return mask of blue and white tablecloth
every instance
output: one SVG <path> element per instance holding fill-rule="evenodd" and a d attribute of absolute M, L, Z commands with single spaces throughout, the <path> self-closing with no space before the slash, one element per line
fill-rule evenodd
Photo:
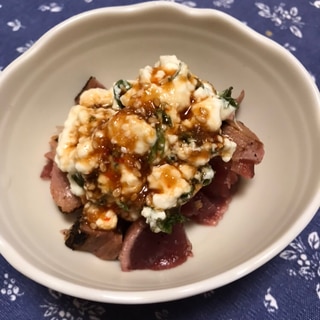
<path fill-rule="evenodd" d="M 0 320 L 8 319 L 23 320 L 73 320 L 126 319 L 170 320 L 215 319 L 227 320 L 250 319 L 320 319 L 320 209 L 304 231 L 282 252 L 267 264 L 244 278 L 226 286 L 191 298 L 166 303 L 143 305 L 116 305 L 91 302 L 64 295 L 42 286 L 23 276 L 15 270 L 0 255 Z M 278 42 L 295 55 L 304 65 L 320 88 L 320 1 L 314 0 L 197 0 L 194 1 L 167 0 L 192 7 L 212 8 L 223 11 L 237 18 L 260 33 Z M 4 69 L 7 65 L 33 45 L 40 36 L 53 26 L 75 14 L 100 7 L 138 3 L 143 1 L 125 0 L 29 0 L 0 0 L 0 70 Z"/>

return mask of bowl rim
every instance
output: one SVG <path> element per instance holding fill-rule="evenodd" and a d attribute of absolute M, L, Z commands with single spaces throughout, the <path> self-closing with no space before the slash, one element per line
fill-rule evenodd
<path fill-rule="evenodd" d="M 24 260 L 0 234 L 0 251 L 4 258 L 16 269 L 23 274 L 37 282 L 61 292 L 71 295 L 77 295 L 81 298 L 95 301 L 122 304 L 142 304 L 169 301 L 184 298 L 205 292 L 232 282 L 250 273 L 271 259 L 288 245 L 290 241 L 299 234 L 310 221 L 319 208 L 320 202 L 320 188 L 315 192 L 312 200 L 293 226 L 290 231 L 281 236 L 274 244 L 247 261 L 219 275 L 219 280 L 215 279 L 214 284 L 209 280 L 204 280 L 173 288 L 142 291 L 114 291 L 89 288 L 83 291 L 83 287 L 57 278 L 38 269 Z M 51 37 L 56 35 L 72 26 L 82 22 L 96 15 L 108 15 L 116 13 L 127 14 L 133 14 L 144 11 L 153 11 L 160 7 L 169 10 L 173 10 L 190 18 L 205 16 L 213 19 L 220 18 L 235 26 L 252 38 L 263 42 L 281 53 L 285 53 L 296 65 L 308 84 L 320 109 L 320 98 L 318 90 L 315 84 L 301 62 L 288 51 L 274 41 L 260 34 L 233 17 L 219 10 L 202 8 L 191 8 L 177 3 L 166 1 L 150 1 L 142 3 L 94 9 L 73 16 L 59 23 L 44 34 L 34 43 L 32 47 L 3 69 L 0 76 L 0 85 L 6 81 L 6 77 L 18 69 L 20 65 L 25 63 L 44 46 L 51 41 Z"/>

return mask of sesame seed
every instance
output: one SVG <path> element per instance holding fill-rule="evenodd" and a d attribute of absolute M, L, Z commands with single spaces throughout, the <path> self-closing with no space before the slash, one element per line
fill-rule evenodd
<path fill-rule="evenodd" d="M 94 230 L 98 227 L 97 226 L 96 223 L 91 222 L 90 224 L 90 228 Z"/>
<path fill-rule="evenodd" d="M 107 168 L 105 163 L 101 162 L 99 166 L 101 172 L 104 172 L 102 173 L 106 172 Z"/>
<path fill-rule="evenodd" d="M 114 189 L 112 193 L 113 197 L 118 198 L 121 194 L 121 188 L 119 187 L 115 189 L 115 191 Z"/>

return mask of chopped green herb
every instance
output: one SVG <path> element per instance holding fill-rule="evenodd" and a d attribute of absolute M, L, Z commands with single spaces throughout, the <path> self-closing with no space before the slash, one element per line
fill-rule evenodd
<path fill-rule="evenodd" d="M 98 199 L 97 200 L 95 203 L 96 205 L 101 206 L 105 206 L 107 202 L 107 195 L 105 194 L 103 195 Z"/>
<path fill-rule="evenodd" d="M 155 143 L 152 147 L 150 151 L 148 159 L 149 163 L 153 163 L 153 162 L 157 157 L 158 156 L 162 157 L 164 153 L 165 145 L 165 138 L 164 133 L 161 127 L 161 125 L 159 125 L 156 127 L 157 139 Z"/>
<path fill-rule="evenodd" d="M 162 109 L 157 109 L 157 116 L 159 120 L 161 123 L 170 127 L 172 126 L 172 121 L 170 116 Z"/>
<path fill-rule="evenodd" d="M 127 204 L 121 201 L 117 201 L 119 202 L 116 202 L 117 206 L 121 209 L 125 211 L 129 211 L 129 208 Z"/>
<path fill-rule="evenodd" d="M 190 199 L 193 197 L 195 191 L 195 187 L 193 183 L 191 186 L 191 190 L 188 192 L 182 194 L 179 199 L 179 202 L 181 205 L 185 203 Z"/>
<path fill-rule="evenodd" d="M 168 81 L 172 81 L 177 77 L 181 70 L 182 65 L 180 61 L 178 69 L 176 71 L 173 75 L 168 77 Z"/>
<path fill-rule="evenodd" d="M 122 95 L 126 93 L 132 86 L 128 81 L 124 80 L 121 79 L 116 82 L 113 88 L 114 97 L 117 103 L 120 108 L 124 108 L 124 106 L 121 101 L 120 99 Z"/>
<path fill-rule="evenodd" d="M 169 154 L 167 157 L 167 162 L 171 164 L 177 161 L 178 158 L 176 154 L 172 153 L 173 154 Z"/>
<path fill-rule="evenodd" d="M 236 99 L 232 98 L 231 94 L 232 94 L 233 87 L 229 87 L 229 88 L 225 90 L 220 93 L 219 92 L 219 97 L 227 102 L 226 108 L 227 107 L 229 107 L 229 105 L 233 106 L 235 108 L 239 107 L 238 106 L 238 101 L 237 103 Z"/>
<path fill-rule="evenodd" d="M 204 185 L 202 186 L 206 186 L 209 185 L 212 181 L 212 179 L 204 179 L 202 184 Z"/>
<path fill-rule="evenodd" d="M 199 78 L 196 78 L 197 82 L 195 87 L 195 91 L 196 90 L 201 87 L 202 88 L 204 88 L 204 86 L 202 82 Z"/>
<path fill-rule="evenodd" d="M 193 137 L 191 133 L 187 131 L 183 132 L 182 131 L 179 135 L 179 140 L 184 142 L 186 143 L 190 143 L 192 141 Z"/>
<path fill-rule="evenodd" d="M 77 172 L 73 174 L 72 173 L 71 177 L 76 183 L 78 186 L 83 187 L 85 182 L 83 176 L 79 173 Z"/>
<path fill-rule="evenodd" d="M 206 165 L 208 166 L 204 166 L 200 169 L 201 173 L 201 181 L 203 186 L 206 186 L 210 184 L 211 183 L 214 176 L 214 172 L 210 165 Z"/>
<path fill-rule="evenodd" d="M 187 219 L 185 216 L 181 215 L 179 211 L 177 210 L 179 212 L 169 213 L 168 213 L 166 218 L 163 220 L 158 220 L 157 223 L 158 226 L 162 232 L 170 234 L 175 224 L 179 223 L 183 223 L 187 221 Z"/>

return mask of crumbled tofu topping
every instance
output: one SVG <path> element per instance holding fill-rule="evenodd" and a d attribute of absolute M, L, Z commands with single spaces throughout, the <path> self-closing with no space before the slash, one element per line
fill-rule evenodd
<path fill-rule="evenodd" d="M 109 89 L 94 88 L 82 92 L 78 105 L 72 107 L 59 137 L 55 160 L 61 170 L 68 173 L 72 192 L 82 198 L 84 203 L 84 215 L 92 227 L 107 230 L 115 228 L 119 217 L 129 221 L 133 221 L 143 216 L 154 232 L 162 231 L 156 221 L 164 221 L 171 209 L 179 207 L 190 199 L 198 191 L 212 180 L 214 173 L 208 162 L 215 156 L 221 156 L 224 161 L 229 161 L 237 145 L 229 138 L 222 135 L 220 129 L 222 121 L 233 115 L 236 108 L 224 100 L 209 82 L 203 81 L 191 73 L 187 65 L 175 56 L 161 56 L 159 60 L 153 67 L 147 66 L 139 71 L 138 77 L 134 80 L 119 80 Z"/>

